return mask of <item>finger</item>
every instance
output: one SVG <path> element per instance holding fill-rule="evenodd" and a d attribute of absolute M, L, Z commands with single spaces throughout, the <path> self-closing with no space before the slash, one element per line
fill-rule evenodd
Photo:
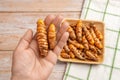
<path fill-rule="evenodd" d="M 38 46 L 36 39 L 36 32 L 35 34 L 32 41 L 31 42 L 29 46 L 35 53 L 37 57 L 39 55 L 39 51 Z"/>
<path fill-rule="evenodd" d="M 68 37 L 69 37 L 69 33 L 67 32 L 65 32 L 62 36 L 55 48 L 54 48 L 53 52 L 57 54 L 58 55 L 59 55 L 61 51 L 63 48 L 63 47 L 67 41 Z"/>
<path fill-rule="evenodd" d="M 28 48 L 33 36 L 33 31 L 30 29 L 29 29 L 20 40 L 20 42 L 18 44 L 17 49 L 22 50 L 27 49 Z"/>
<path fill-rule="evenodd" d="M 67 28 L 68 30 L 69 23 L 67 22 L 63 22 L 61 25 L 60 29 L 57 34 L 57 41 L 59 41 L 59 40 L 63 34 L 65 31 L 66 33 Z"/>
<path fill-rule="evenodd" d="M 55 18 L 55 16 L 53 15 L 48 15 L 45 19 L 44 21 L 47 27 L 48 29 L 48 27 L 52 22 Z"/>
<path fill-rule="evenodd" d="M 39 55 L 39 51 L 38 47 L 37 42 L 36 40 L 32 40 L 32 41 L 29 47 L 31 47 L 29 48 L 33 50 L 35 55 L 38 57 Z"/>
<path fill-rule="evenodd" d="M 54 66 L 56 64 L 57 60 L 57 56 L 54 52 L 50 50 L 48 53 L 48 54 L 44 59 L 53 64 Z"/>
<path fill-rule="evenodd" d="M 57 57 L 61 51 L 68 38 L 69 35 L 68 32 L 65 32 L 62 37 L 61 39 L 53 51 L 50 50 L 48 53 L 48 54 L 44 59 L 46 60 L 54 65 L 55 65 L 57 61 Z"/>
<path fill-rule="evenodd" d="M 57 15 L 53 21 L 52 23 L 56 26 L 56 31 L 57 33 L 60 27 L 60 25 L 62 21 L 64 18 L 62 16 L 58 15 Z"/>

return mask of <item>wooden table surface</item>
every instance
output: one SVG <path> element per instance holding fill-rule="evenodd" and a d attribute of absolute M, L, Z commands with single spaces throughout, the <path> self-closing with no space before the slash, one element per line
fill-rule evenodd
<path fill-rule="evenodd" d="M 25 32 L 26 30 L 30 28 L 34 31 L 35 31 L 36 27 L 36 22 L 38 18 L 43 18 L 43 19 L 49 14 L 56 14 L 54 15 L 60 14 L 66 18 L 80 18 L 80 16 L 82 8 L 83 2 L 85 0 L 0 0 L 0 80 L 9 80 L 11 75 L 11 69 L 12 55 L 13 51 L 15 48 L 18 42 L 21 37 Z M 63 63 L 58 61 L 57 64 L 54 69 L 52 73 L 49 78 L 49 80 L 62 80 L 65 70 L 66 63 Z"/>

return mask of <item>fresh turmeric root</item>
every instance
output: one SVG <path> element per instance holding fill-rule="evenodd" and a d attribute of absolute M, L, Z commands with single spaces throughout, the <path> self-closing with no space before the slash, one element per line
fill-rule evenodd
<path fill-rule="evenodd" d="M 99 55 L 103 54 L 102 53 L 102 51 L 100 49 L 96 48 L 98 56 Z"/>
<path fill-rule="evenodd" d="M 56 29 L 54 24 L 51 24 L 48 29 L 48 37 L 49 47 L 52 51 L 53 50 L 56 44 Z"/>
<path fill-rule="evenodd" d="M 95 46 L 99 48 L 100 49 L 104 48 L 103 47 L 100 41 L 96 36 L 94 31 L 91 27 L 90 31 L 93 38 L 95 42 Z"/>
<path fill-rule="evenodd" d="M 47 56 L 48 52 L 48 47 L 47 36 L 46 27 L 43 21 L 44 20 L 38 20 L 37 23 L 37 34 L 36 38 L 39 46 L 37 47 L 39 47 L 40 55 L 44 57 Z"/>
<path fill-rule="evenodd" d="M 92 23 L 89 25 L 93 28 L 96 35 L 99 40 L 102 40 L 103 38 L 103 36 L 101 32 L 97 29 L 94 23 Z"/>
<path fill-rule="evenodd" d="M 69 39 L 68 40 L 69 43 L 74 45 L 75 47 L 79 49 L 83 49 L 85 47 L 80 43 L 78 43 L 75 39 L 74 41 Z"/>
<path fill-rule="evenodd" d="M 90 50 L 91 50 L 95 53 L 97 53 L 97 51 L 95 47 L 96 46 L 90 45 L 89 46 Z"/>
<path fill-rule="evenodd" d="M 74 53 L 73 52 L 69 52 L 70 58 L 74 59 L 75 57 Z"/>
<path fill-rule="evenodd" d="M 66 45 L 63 47 L 66 53 L 69 53 L 70 51 L 69 47 L 67 46 L 69 45 Z"/>
<path fill-rule="evenodd" d="M 87 39 L 89 43 L 93 45 L 94 43 L 94 41 L 90 33 L 87 29 L 85 25 L 83 26 L 83 30 L 85 33 L 86 39 Z"/>
<path fill-rule="evenodd" d="M 78 21 L 76 28 L 76 34 L 78 42 L 81 42 L 82 40 L 82 21 Z"/>
<path fill-rule="evenodd" d="M 98 61 L 98 58 L 90 51 L 86 51 L 86 55 L 89 57 L 86 58 L 96 61 Z"/>
<path fill-rule="evenodd" d="M 66 50 L 62 49 L 61 53 L 64 53 L 65 51 Z"/>
<path fill-rule="evenodd" d="M 74 32 L 73 28 L 69 26 L 67 31 L 69 32 L 69 37 L 73 40 L 77 39 L 76 38 L 75 32 Z"/>
<path fill-rule="evenodd" d="M 64 59 L 69 59 L 70 57 L 71 56 L 66 53 L 64 51 L 62 54 L 61 52 L 61 57 L 66 58 Z"/>
<path fill-rule="evenodd" d="M 81 56 L 81 52 L 80 54 L 77 49 L 74 45 L 70 44 L 69 47 L 69 49 L 73 52 L 76 57 L 82 60 L 86 59 L 85 58 Z"/>
<path fill-rule="evenodd" d="M 85 37 L 84 35 L 82 38 L 82 42 L 86 50 L 89 50 L 89 46 L 88 42 Z"/>
<path fill-rule="evenodd" d="M 98 41 L 100 40 L 96 38 L 95 41 L 95 46 L 99 48 L 100 49 L 104 48 L 103 47 L 100 41 Z"/>

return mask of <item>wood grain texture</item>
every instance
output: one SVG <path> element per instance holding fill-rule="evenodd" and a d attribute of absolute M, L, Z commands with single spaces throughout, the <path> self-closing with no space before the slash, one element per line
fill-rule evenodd
<path fill-rule="evenodd" d="M 0 80 L 9 80 L 11 75 L 11 71 L 12 57 L 12 51 L 0 51 Z"/>
<path fill-rule="evenodd" d="M 83 0 L 0 0 L 0 11 L 11 11 L 9 12 L 13 11 L 17 12 L 15 11 L 26 11 L 24 12 L 29 11 L 48 11 L 46 12 L 51 11 L 56 11 L 54 12 L 59 11 L 81 11 L 81 8 Z"/>

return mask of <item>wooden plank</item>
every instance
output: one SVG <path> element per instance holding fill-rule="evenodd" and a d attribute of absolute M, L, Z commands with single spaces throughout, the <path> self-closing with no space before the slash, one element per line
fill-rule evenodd
<path fill-rule="evenodd" d="M 12 58 L 13 51 L 0 51 L 0 80 L 10 80 L 11 74 Z M 67 64 L 58 61 L 56 66 L 55 66 L 53 71 L 49 78 L 49 80 L 62 80 L 62 78 L 64 74 L 65 66 Z"/>
<path fill-rule="evenodd" d="M 2 12 L 7 11 L 11 11 L 9 12 L 14 11 L 16 12 L 17 11 L 26 11 L 24 12 L 29 11 L 48 11 L 46 12 L 51 11 L 81 11 L 82 4 L 83 0 L 0 0 L 0 11 L 4 11 Z"/>
<path fill-rule="evenodd" d="M 49 14 L 54 14 L 52 15 L 60 14 L 65 17 L 68 18 L 78 18 L 80 14 L 80 12 L 76 13 L 77 12 L 70 12 L 66 13 L 62 12 L 60 13 L 3 13 L 5 14 L 1 13 L 0 14 L 0 50 L 14 50 L 20 38 L 25 32 L 28 28 L 30 28 L 34 30 L 35 32 L 36 26 L 36 22 L 38 18 L 40 18 L 44 19 L 46 15 L 47 16 Z"/>
<path fill-rule="evenodd" d="M 12 57 L 12 53 L 11 55 L 12 51 L 8 52 L 9 51 L 0 51 L 0 80 L 9 80 L 11 75 L 11 71 Z"/>

